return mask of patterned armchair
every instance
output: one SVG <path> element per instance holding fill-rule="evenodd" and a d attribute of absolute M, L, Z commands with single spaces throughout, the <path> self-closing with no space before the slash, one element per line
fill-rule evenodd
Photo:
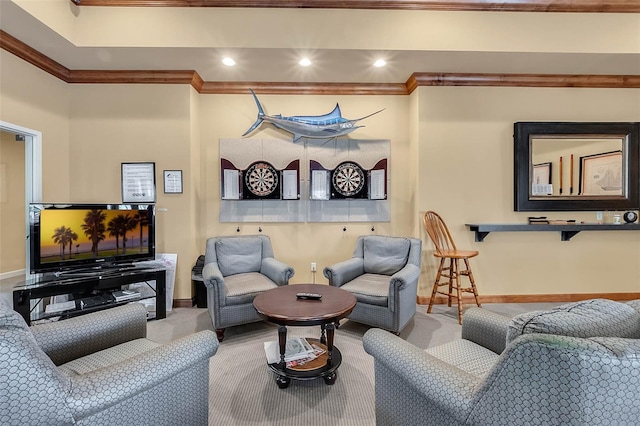
<path fill-rule="evenodd" d="M 208 401 L 209 359 L 217 352 L 218 342 L 212 331 L 203 331 L 163 345 L 146 339 L 146 309 L 140 304 L 134 303 L 62 321 L 28 327 L 22 317 L 14 311 L 6 300 L 0 298 L 0 424 L 9 426 L 108 425 L 174 425 L 179 424 L 206 425 L 208 421 Z"/>
<path fill-rule="evenodd" d="M 399 333 L 415 315 L 418 279 L 420 274 L 421 252 L 421 243 L 420 239 L 380 236 L 359 236 L 352 258 L 326 267 L 323 272 L 330 285 L 339 287 L 354 294 L 358 303 L 348 318 L 354 321 L 385 329 L 394 333 Z"/>
<path fill-rule="evenodd" d="M 640 300 L 626 304 L 600 299 L 564 305 L 549 311 L 538 311 L 517 316 L 512 320 L 479 308 L 471 308 L 465 313 L 462 328 L 462 339 L 426 350 L 420 349 L 382 330 L 372 328 L 364 336 L 364 348 L 375 360 L 376 419 L 378 425 L 605 425 L 637 425 L 640 415 Z"/>
<path fill-rule="evenodd" d="M 226 327 L 261 321 L 253 305 L 253 300 L 258 294 L 281 285 L 287 285 L 289 280 L 294 274 L 293 268 L 275 259 L 270 239 L 263 235 L 248 236 L 213 237 L 207 240 L 203 273 L 204 283 L 207 289 L 207 304 L 210 315 L 219 340 L 223 340 Z"/>

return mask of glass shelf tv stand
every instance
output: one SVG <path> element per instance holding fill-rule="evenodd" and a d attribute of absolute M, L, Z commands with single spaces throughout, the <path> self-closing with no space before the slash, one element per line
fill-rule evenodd
<path fill-rule="evenodd" d="M 150 315 L 150 319 L 154 318 L 159 319 L 166 318 L 166 272 L 164 268 L 134 267 L 133 268 L 115 269 L 64 274 L 60 276 L 38 276 L 20 283 L 13 288 L 13 300 L 14 310 L 21 314 L 27 323 L 58 317 L 62 319 L 85 314 L 95 311 L 109 308 L 130 302 L 130 300 L 117 302 L 113 300 L 98 304 L 85 303 L 85 301 L 94 300 L 96 296 L 106 296 L 106 301 L 112 292 L 122 290 L 124 286 L 155 280 L 155 316 Z M 45 298 L 63 295 L 69 295 L 70 299 L 76 301 L 76 307 L 60 312 L 46 312 L 42 305 Z"/>

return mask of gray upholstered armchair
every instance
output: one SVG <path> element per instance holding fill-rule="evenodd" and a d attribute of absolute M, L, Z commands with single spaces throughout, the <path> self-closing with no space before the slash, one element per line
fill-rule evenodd
<path fill-rule="evenodd" d="M 359 236 L 352 258 L 327 267 L 323 271 L 330 284 L 353 293 L 357 301 L 356 306 L 348 318 L 354 321 L 385 329 L 394 333 L 399 333 L 415 315 L 418 279 L 420 274 L 421 250 L 421 243 L 420 239 L 378 236 Z"/>
<path fill-rule="evenodd" d="M 28 327 L 22 317 L 12 309 L 8 302 L 0 297 L 0 424 L 17 426 L 100 425 L 174 425 L 179 424 L 208 425 L 208 401 L 209 359 L 217 352 L 218 342 L 214 333 L 208 330 L 191 335 L 164 345 L 146 339 L 146 310 L 142 304 L 134 303 L 61 321 Z"/>
<path fill-rule="evenodd" d="M 550 311 L 538 311 L 517 316 L 512 320 L 479 308 L 471 308 L 464 314 L 461 339 L 425 351 L 380 329 L 369 330 L 363 337 L 364 349 L 374 357 L 375 371 L 376 417 L 378 425 L 597 425 L 637 425 L 640 418 L 640 345 L 640 301 L 626 304 L 600 299 L 566 304 Z"/>
<path fill-rule="evenodd" d="M 294 274 L 293 268 L 275 259 L 270 239 L 263 235 L 243 236 L 217 237 L 208 239 L 206 243 L 205 262 L 203 270 L 203 278 L 207 291 L 207 304 L 210 315 L 219 340 L 223 341 L 225 328 L 261 320 L 253 306 L 253 299 L 260 293 L 282 285 L 287 285 L 289 280 Z"/>

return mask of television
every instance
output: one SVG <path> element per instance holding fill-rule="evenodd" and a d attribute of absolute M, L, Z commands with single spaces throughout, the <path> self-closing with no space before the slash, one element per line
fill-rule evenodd
<path fill-rule="evenodd" d="M 86 270 L 90 271 L 112 267 L 119 267 L 139 261 L 155 259 L 155 204 L 82 204 L 30 203 L 29 208 L 29 228 L 30 274 Z"/>

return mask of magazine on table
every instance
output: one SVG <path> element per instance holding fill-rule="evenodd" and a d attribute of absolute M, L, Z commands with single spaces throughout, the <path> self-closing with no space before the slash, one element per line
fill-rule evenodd
<path fill-rule="evenodd" d="M 307 358 L 303 358 L 296 360 L 286 362 L 286 367 L 291 368 L 297 366 L 301 366 L 315 359 L 319 356 L 326 352 L 326 350 L 314 344 L 310 345 L 314 348 L 314 352 L 310 354 Z"/>
<path fill-rule="evenodd" d="M 285 362 L 293 361 L 309 357 L 314 354 L 314 348 L 309 344 L 305 338 L 295 337 L 287 339 L 285 351 Z M 264 342 L 265 353 L 269 364 L 280 362 L 280 353 L 278 341 Z"/>

